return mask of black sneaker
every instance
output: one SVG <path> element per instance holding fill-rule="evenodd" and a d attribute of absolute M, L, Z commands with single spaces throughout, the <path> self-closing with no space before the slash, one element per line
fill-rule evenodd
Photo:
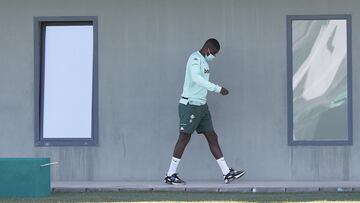
<path fill-rule="evenodd" d="M 246 172 L 242 170 L 238 171 L 234 170 L 235 169 L 230 168 L 230 170 L 228 174 L 226 175 L 224 175 L 224 180 L 226 184 L 232 182 L 234 180 L 238 179 L 244 175 L 245 173 Z"/>
<path fill-rule="evenodd" d="M 164 179 L 164 182 L 168 184 L 177 185 L 184 185 L 185 183 L 185 181 L 184 181 L 179 178 L 177 173 L 174 173 L 174 174 L 170 176 L 166 176 Z"/>

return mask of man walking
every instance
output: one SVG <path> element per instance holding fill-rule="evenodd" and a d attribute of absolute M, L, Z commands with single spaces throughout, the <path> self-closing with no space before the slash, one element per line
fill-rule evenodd
<path fill-rule="evenodd" d="M 164 180 L 165 183 L 172 184 L 185 184 L 185 181 L 181 180 L 176 172 L 179 163 L 183 153 L 190 139 L 192 134 L 195 130 L 200 134 L 204 134 L 208 142 L 212 154 L 216 160 L 223 174 L 225 183 L 228 183 L 243 176 L 246 172 L 242 170 L 238 171 L 228 167 L 218 142 L 218 137 L 213 128 L 211 116 L 206 101 L 207 90 L 219 93 L 223 95 L 227 95 L 230 92 L 225 88 L 209 82 L 209 76 L 210 74 L 208 62 L 213 60 L 220 49 L 220 43 L 215 39 L 211 38 L 206 41 L 200 51 L 197 51 L 190 55 L 187 63 L 183 91 L 179 104 L 179 111 L 180 123 L 179 127 L 180 133 L 179 137 L 174 149 L 173 155 L 168 172 Z"/>

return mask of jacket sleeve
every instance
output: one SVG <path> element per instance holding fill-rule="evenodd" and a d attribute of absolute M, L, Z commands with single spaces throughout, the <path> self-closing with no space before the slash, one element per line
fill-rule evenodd
<path fill-rule="evenodd" d="M 201 76 L 200 59 L 196 58 L 192 58 L 190 62 L 191 63 L 190 70 L 191 79 L 198 85 L 205 88 L 209 91 L 213 91 L 219 93 L 220 93 L 221 89 L 221 87 L 215 84 L 210 82 Z"/>

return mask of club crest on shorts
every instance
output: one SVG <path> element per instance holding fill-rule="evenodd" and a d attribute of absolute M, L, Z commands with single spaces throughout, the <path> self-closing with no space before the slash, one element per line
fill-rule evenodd
<path fill-rule="evenodd" d="M 196 117 L 192 114 L 191 116 L 190 114 L 190 118 L 193 119 Z"/>

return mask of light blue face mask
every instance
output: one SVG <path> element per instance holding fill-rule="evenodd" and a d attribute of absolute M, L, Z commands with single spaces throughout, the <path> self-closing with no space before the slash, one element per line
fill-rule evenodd
<path fill-rule="evenodd" d="M 209 55 L 205 55 L 205 57 L 206 61 L 210 62 L 211 61 L 215 58 L 215 56 L 211 54 L 210 50 L 209 49 L 208 47 Z"/>

